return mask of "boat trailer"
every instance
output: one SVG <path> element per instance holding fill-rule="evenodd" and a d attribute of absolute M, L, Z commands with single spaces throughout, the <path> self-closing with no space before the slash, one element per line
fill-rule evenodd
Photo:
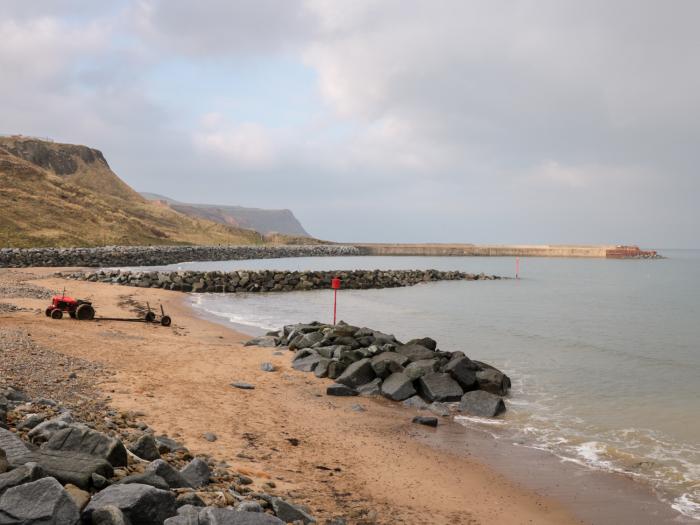
<path fill-rule="evenodd" d="M 97 317 L 93 320 L 100 321 L 136 322 L 159 324 L 165 327 L 170 326 L 172 321 L 170 316 L 165 314 L 162 304 L 160 306 L 160 317 L 151 308 L 149 303 L 147 303 L 147 311 L 143 317 L 129 318 L 103 317 Z"/>

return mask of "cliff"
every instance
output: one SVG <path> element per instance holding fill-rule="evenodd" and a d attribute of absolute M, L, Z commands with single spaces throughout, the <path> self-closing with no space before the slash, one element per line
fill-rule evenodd
<path fill-rule="evenodd" d="M 309 235 L 291 211 L 287 209 L 265 209 L 228 205 L 201 204 L 183 203 L 157 194 L 142 192 L 141 195 L 147 199 L 166 203 L 173 209 L 188 216 L 201 218 L 222 224 L 226 224 L 255 230 L 265 235 L 275 233 L 293 236 L 309 237 Z"/>

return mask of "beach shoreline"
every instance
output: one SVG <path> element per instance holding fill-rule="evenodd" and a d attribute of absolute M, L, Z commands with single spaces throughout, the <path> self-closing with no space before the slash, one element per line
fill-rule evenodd
<path fill-rule="evenodd" d="M 436 431 L 410 424 L 413 411 L 382 399 L 353 398 L 349 399 L 328 398 L 324 394 L 327 381 L 290 369 L 291 354 L 275 355 L 275 349 L 243 348 L 247 335 L 197 315 L 184 294 L 156 289 L 122 288 L 101 283 L 67 282 L 72 296 L 93 299 L 100 315 L 126 315 L 126 301 L 162 303 L 175 322 L 172 328 L 128 323 L 53 321 L 36 312 L 44 306 L 44 300 L 12 298 L 6 300 L 32 310 L 0 316 L 0 327 L 19 327 L 27 330 L 36 341 L 65 354 L 96 361 L 117 373 L 111 381 L 100 385 L 117 409 L 144 411 L 144 419 L 157 430 L 179 436 L 191 450 L 217 455 L 254 479 L 254 485 L 273 479 L 282 493 L 295 495 L 295 501 L 308 505 L 321 524 L 333 516 L 345 516 L 349 523 L 652 523 L 668 523 L 678 515 L 657 499 L 646 486 L 611 474 L 583 480 L 596 489 L 579 495 L 559 489 L 572 476 L 580 476 L 574 487 L 581 487 L 583 467 L 560 466 L 556 459 L 513 457 L 513 445 L 478 437 L 477 433 L 454 423 L 440 425 Z M 56 269 L 14 270 L 37 276 L 36 284 L 55 290 L 67 283 L 51 275 Z M 540 463 L 551 463 L 545 470 L 555 472 L 545 484 L 528 483 L 528 470 Z M 231 381 L 248 381 L 257 387 L 246 392 L 229 387 Z M 260 371 L 260 363 L 270 361 L 278 368 L 274 373 Z M 216 432 L 219 441 L 211 443 L 201 438 L 204 432 Z M 614 505 L 604 506 L 596 499 L 606 493 Z M 598 507 L 584 517 L 584 507 Z M 353 405 L 363 406 L 363 412 L 353 410 Z M 10 271 L 2 270 L 0 280 Z"/>

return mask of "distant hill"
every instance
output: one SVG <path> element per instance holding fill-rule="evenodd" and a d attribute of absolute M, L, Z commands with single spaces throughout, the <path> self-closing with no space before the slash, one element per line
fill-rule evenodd
<path fill-rule="evenodd" d="M 262 236 L 255 231 L 191 216 L 179 212 L 166 205 L 146 200 L 117 176 L 111 169 L 100 151 L 81 145 L 61 144 L 24 136 L 0 137 L 0 247 L 125 245 L 150 244 L 251 244 L 263 242 Z"/>
<path fill-rule="evenodd" d="M 293 236 L 310 237 L 291 210 L 285 209 L 270 209 L 250 208 L 239 206 L 183 203 L 164 196 L 152 193 L 141 192 L 142 196 L 149 200 L 167 203 L 172 209 L 189 216 L 201 218 L 224 224 L 255 230 L 266 235 L 276 233 Z"/>

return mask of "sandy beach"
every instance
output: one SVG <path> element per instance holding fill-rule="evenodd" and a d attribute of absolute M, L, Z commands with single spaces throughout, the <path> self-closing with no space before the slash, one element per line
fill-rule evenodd
<path fill-rule="evenodd" d="M 344 516 L 352 523 L 558 524 L 579 523 L 560 505 L 510 481 L 478 461 L 438 450 L 420 441 L 435 430 L 412 425 L 408 410 L 384 400 L 360 398 L 329 398 L 324 395 L 326 383 L 290 368 L 291 354 L 275 355 L 273 350 L 241 346 L 247 336 L 194 316 L 179 293 L 159 290 L 127 288 L 49 278 L 53 270 L 3 270 L 0 279 L 19 273 L 34 273 L 37 285 L 55 290 L 67 285 L 72 296 L 93 299 L 100 316 L 130 316 L 128 302 L 161 303 L 174 320 L 172 328 L 136 323 L 55 321 L 48 319 L 38 310 L 45 306 L 43 299 L 7 298 L 15 305 L 36 310 L 1 315 L 0 328 L 24 328 L 36 342 L 62 353 L 102 364 L 115 374 L 99 385 L 117 409 L 144 412 L 143 420 L 156 430 L 180 438 L 192 451 L 213 454 L 254 479 L 254 486 L 273 479 L 279 492 L 309 506 L 320 523 L 335 516 Z M 257 386 L 253 391 L 231 388 L 231 381 L 246 381 Z M 273 373 L 260 371 L 261 362 L 272 361 L 278 369 Z M 219 439 L 212 443 L 203 438 L 204 432 L 215 432 Z M 359 403 L 366 410 L 359 412 L 351 408 Z"/>

